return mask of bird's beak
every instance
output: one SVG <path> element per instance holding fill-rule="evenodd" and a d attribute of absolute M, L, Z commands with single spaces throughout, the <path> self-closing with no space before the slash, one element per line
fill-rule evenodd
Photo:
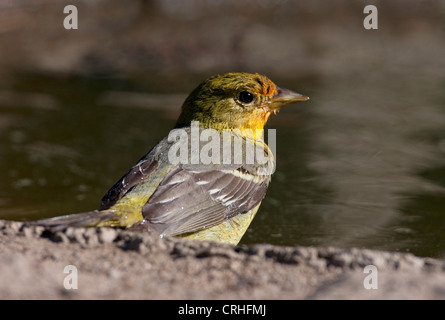
<path fill-rule="evenodd" d="M 276 90 L 277 90 L 277 94 L 270 100 L 268 106 L 270 110 L 277 110 L 287 105 L 309 100 L 309 97 L 292 91 L 287 89 L 277 87 Z"/>

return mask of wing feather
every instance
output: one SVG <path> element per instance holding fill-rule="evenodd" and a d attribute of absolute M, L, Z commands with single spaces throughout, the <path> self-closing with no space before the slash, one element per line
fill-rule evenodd
<path fill-rule="evenodd" d="M 216 225 L 240 213 L 246 212 L 260 203 L 266 192 L 270 176 L 256 178 L 246 170 L 235 172 L 238 170 L 198 169 L 190 169 L 183 166 L 179 166 L 165 177 L 143 208 L 142 212 L 144 219 L 162 234 L 171 236 L 195 231 Z M 175 175 L 180 175 L 182 179 L 176 179 Z"/>
<path fill-rule="evenodd" d="M 107 193 L 102 199 L 101 210 L 105 210 L 113 206 L 122 199 L 133 194 L 144 193 L 148 200 L 141 209 L 143 220 L 134 225 L 135 229 L 139 228 L 144 229 L 143 225 L 163 235 L 176 235 L 195 231 L 216 225 L 237 215 L 248 211 L 258 205 L 265 195 L 270 179 L 271 172 L 265 168 L 273 162 L 273 154 L 267 152 L 270 162 L 266 164 L 237 164 L 232 160 L 232 164 L 199 166 L 190 164 L 171 164 L 166 157 L 172 144 L 166 137 L 121 178 Z M 256 143 L 243 138 L 243 146 L 248 143 Z M 258 173 L 267 172 L 263 175 Z"/>
<path fill-rule="evenodd" d="M 99 210 L 105 210 L 111 207 L 134 187 L 140 183 L 144 179 L 157 169 L 158 165 L 158 161 L 154 159 L 145 159 L 147 160 L 142 160 L 128 171 L 104 196 L 101 201 L 101 205 Z"/>

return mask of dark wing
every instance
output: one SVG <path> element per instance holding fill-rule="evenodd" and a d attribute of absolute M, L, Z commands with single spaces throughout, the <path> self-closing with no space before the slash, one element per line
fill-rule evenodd
<path fill-rule="evenodd" d="M 140 183 L 158 168 L 158 161 L 152 158 L 148 158 L 141 160 L 133 167 L 106 193 L 102 199 L 101 203 L 100 210 L 105 210 L 111 207 L 135 186 Z"/>
<path fill-rule="evenodd" d="M 143 218 L 155 229 L 163 235 L 171 236 L 195 231 L 216 225 L 240 213 L 246 212 L 258 205 L 264 197 L 270 180 L 270 175 L 256 175 L 250 172 L 244 167 L 221 169 L 195 169 L 182 166 L 178 166 L 167 175 L 142 209 Z"/>

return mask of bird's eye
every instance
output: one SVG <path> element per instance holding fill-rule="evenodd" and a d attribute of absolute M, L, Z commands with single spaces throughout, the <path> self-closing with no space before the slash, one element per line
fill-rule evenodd
<path fill-rule="evenodd" d="M 246 91 L 241 91 L 238 96 L 238 100 L 243 103 L 247 103 L 245 104 L 251 103 L 254 99 L 254 94 L 250 92 Z"/>

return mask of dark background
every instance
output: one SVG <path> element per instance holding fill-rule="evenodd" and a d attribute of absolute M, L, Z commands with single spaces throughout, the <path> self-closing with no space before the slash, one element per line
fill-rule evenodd
<path fill-rule="evenodd" d="M 375 248 L 413 253 L 425 256 L 445 257 L 445 1 L 273 1 L 112 1 L 0 0 L 0 219 L 28 220 L 95 209 L 108 188 L 171 129 L 184 97 L 200 82 L 215 73 L 234 71 L 258 72 L 268 76 L 279 85 L 310 96 L 311 101 L 289 107 L 270 119 L 267 127 L 277 129 L 277 170 L 258 214 L 242 242 Z M 76 5 L 79 16 L 79 30 L 63 29 L 65 5 Z M 378 8 L 378 30 L 365 30 L 363 8 L 372 3 Z"/>

